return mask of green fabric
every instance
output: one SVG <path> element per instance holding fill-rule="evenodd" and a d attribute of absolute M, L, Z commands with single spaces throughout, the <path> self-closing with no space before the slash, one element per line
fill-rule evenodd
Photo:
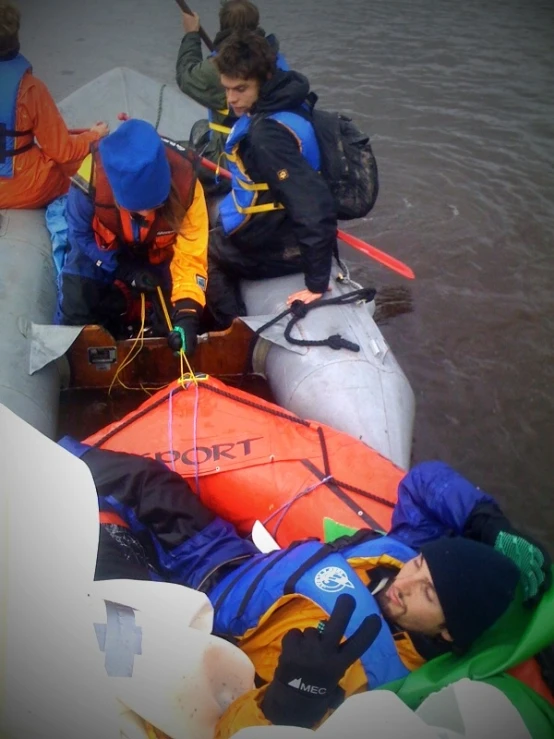
<path fill-rule="evenodd" d="M 188 33 L 183 38 L 178 54 L 176 66 L 176 80 L 179 87 L 184 93 L 206 108 L 217 109 L 223 109 L 227 107 L 225 91 L 220 82 L 217 69 L 213 61 L 210 57 L 203 59 L 201 40 L 198 33 Z"/>
<path fill-rule="evenodd" d="M 360 529 L 342 524 L 330 518 L 326 517 L 323 520 L 324 543 L 329 543 L 343 536 L 356 534 L 355 533 Z"/>
<path fill-rule="evenodd" d="M 521 572 L 521 578 L 525 600 L 532 599 L 538 594 L 539 590 L 545 579 L 545 573 L 542 569 L 545 563 L 544 556 L 540 549 L 527 540 L 516 534 L 501 531 L 496 538 L 494 545 L 494 549 L 508 557 L 517 565 Z"/>
<path fill-rule="evenodd" d="M 220 82 L 219 75 L 212 58 L 203 59 L 200 35 L 195 32 L 184 35 L 179 51 L 176 66 L 176 81 L 182 92 L 203 106 L 210 109 L 214 112 L 213 123 L 224 124 L 225 116 L 216 112 L 227 107 L 225 91 Z M 226 138 L 223 134 L 213 131 L 210 143 L 203 155 L 215 162 L 223 151 Z"/>
<path fill-rule="evenodd" d="M 483 681 L 499 689 L 510 701 L 517 710 L 531 735 L 532 739 L 551 739 L 554 735 L 554 710 L 552 706 L 537 694 L 534 690 L 510 675 L 503 674 Z"/>
<path fill-rule="evenodd" d="M 498 684 L 519 711 L 533 739 L 543 739 L 554 736 L 554 708 L 531 689 L 502 673 L 536 654 L 554 641 L 554 588 L 550 588 L 543 596 L 538 606 L 532 610 L 523 606 L 521 588 L 513 605 L 502 618 L 477 641 L 469 652 L 461 657 L 451 654 L 441 656 L 429 662 L 403 679 L 381 687 L 393 691 L 409 706 L 414 709 L 431 693 L 464 677 Z M 543 734 L 545 725 L 550 733 Z"/>

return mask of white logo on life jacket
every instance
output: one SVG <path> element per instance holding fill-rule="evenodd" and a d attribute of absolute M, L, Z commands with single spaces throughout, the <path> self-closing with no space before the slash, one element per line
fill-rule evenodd
<path fill-rule="evenodd" d="M 326 592 L 336 593 L 346 588 L 354 589 L 354 586 L 343 569 L 335 566 L 330 566 L 320 569 L 314 579 L 316 587 Z"/>
<path fill-rule="evenodd" d="M 324 695 L 327 693 L 327 689 L 313 685 L 310 685 L 303 682 L 301 678 L 297 678 L 290 681 L 288 685 L 303 692 L 307 692 L 314 695 Z"/>

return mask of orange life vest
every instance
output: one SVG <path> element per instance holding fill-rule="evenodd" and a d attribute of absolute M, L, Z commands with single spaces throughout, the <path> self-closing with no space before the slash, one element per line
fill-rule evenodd
<path fill-rule="evenodd" d="M 197 479 L 201 500 L 217 514 L 233 523 L 242 534 L 249 534 L 256 519 L 262 521 L 282 546 L 306 537 L 324 538 L 326 518 L 357 529 L 364 526 L 387 531 L 390 527 L 398 485 L 404 474 L 402 470 L 357 439 L 318 423 L 303 420 L 275 405 L 209 378 L 198 383 L 198 391 L 192 384 L 184 388 L 176 384 L 157 393 L 137 410 L 89 438 L 85 443 L 111 450 L 130 452 L 158 459 L 187 479 L 195 491 Z M 195 411 L 196 391 L 199 405 Z"/>
<path fill-rule="evenodd" d="M 118 248 L 122 244 L 141 244 L 146 247 L 149 262 L 156 265 L 172 259 L 177 234 L 158 211 L 153 211 L 143 222 L 139 230 L 138 240 L 134 233 L 131 215 L 128 211 L 117 206 L 103 166 L 98 147 L 95 143 L 91 148 L 92 155 L 91 182 L 92 187 L 90 193 L 94 199 L 95 211 L 92 225 L 98 248 L 109 250 Z M 171 171 L 171 178 L 180 196 L 181 201 L 188 209 L 193 199 L 196 180 L 196 169 L 192 153 L 183 147 L 163 138 Z"/>
<path fill-rule="evenodd" d="M 115 525 L 119 526 L 123 528 L 129 529 L 128 525 L 117 513 L 109 511 L 99 511 L 99 523 L 102 525 Z"/>

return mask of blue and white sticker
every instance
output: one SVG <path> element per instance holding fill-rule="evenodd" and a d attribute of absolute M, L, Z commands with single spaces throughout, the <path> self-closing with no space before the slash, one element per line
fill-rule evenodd
<path fill-rule="evenodd" d="M 354 586 L 348 577 L 347 573 L 341 568 L 334 566 L 329 566 L 318 571 L 314 579 L 316 586 L 323 591 L 331 593 L 336 593 L 346 588 L 354 589 Z"/>

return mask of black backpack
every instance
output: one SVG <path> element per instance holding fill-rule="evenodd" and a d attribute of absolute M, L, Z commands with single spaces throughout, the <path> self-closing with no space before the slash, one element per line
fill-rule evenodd
<path fill-rule="evenodd" d="M 379 190 L 377 163 L 373 154 L 368 135 L 359 130 L 350 118 L 339 113 L 320 110 L 313 108 L 311 119 L 319 146 L 321 159 L 321 172 L 334 196 L 338 220 L 350 220 L 366 216 L 374 206 Z"/>

